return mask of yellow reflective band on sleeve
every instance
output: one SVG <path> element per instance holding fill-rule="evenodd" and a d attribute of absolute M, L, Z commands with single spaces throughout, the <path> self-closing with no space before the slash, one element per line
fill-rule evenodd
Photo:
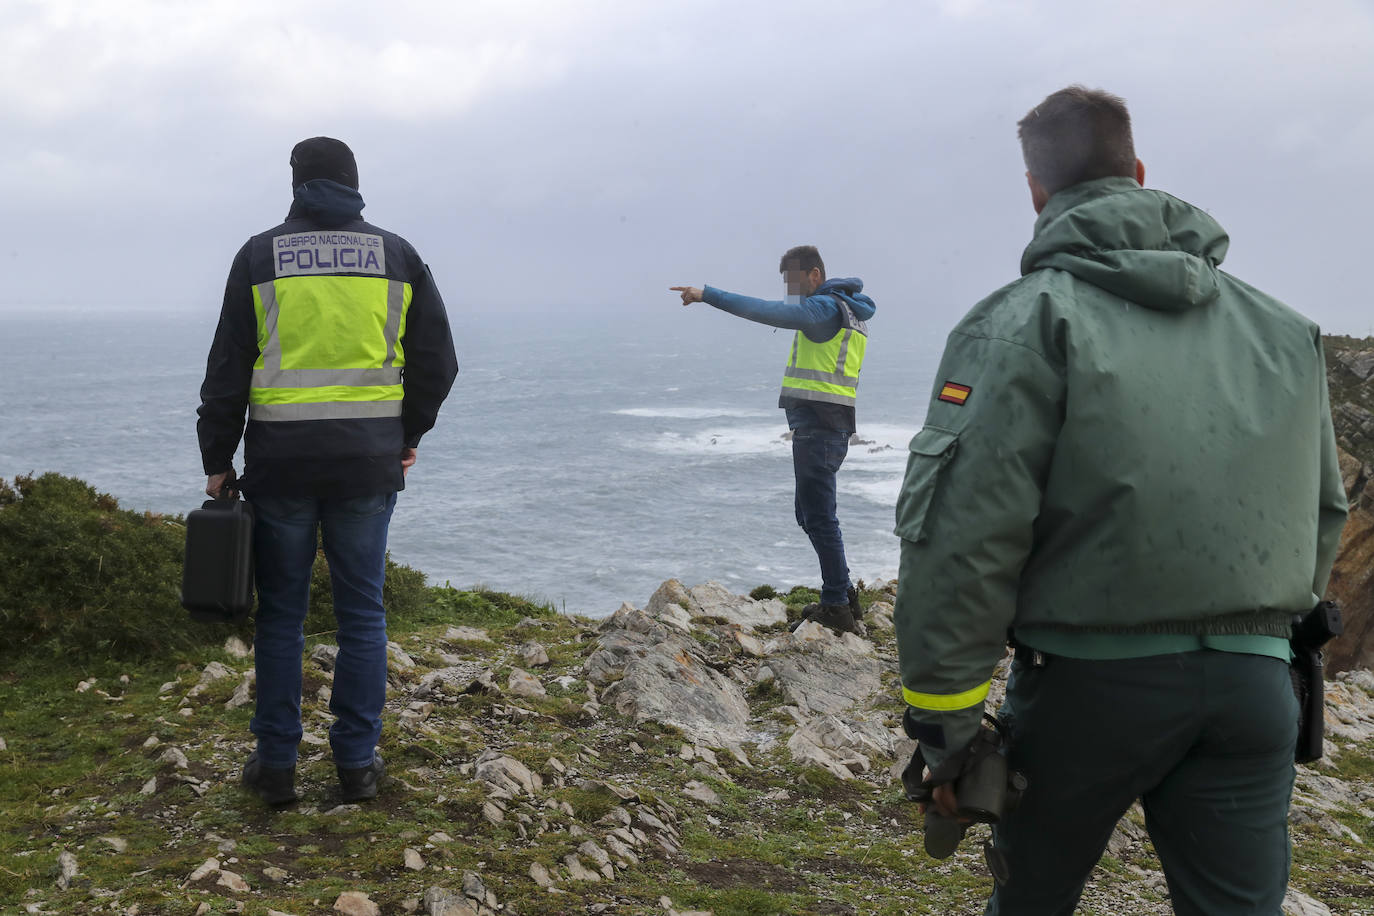
<path fill-rule="evenodd" d="M 936 694 L 918 693 L 903 686 L 903 696 L 907 704 L 918 709 L 933 711 L 956 711 L 976 706 L 985 700 L 989 692 L 991 680 L 977 687 L 957 694 Z"/>

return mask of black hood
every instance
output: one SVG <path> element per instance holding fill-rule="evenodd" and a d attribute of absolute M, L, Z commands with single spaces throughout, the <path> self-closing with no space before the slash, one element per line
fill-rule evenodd
<path fill-rule="evenodd" d="M 286 219 L 305 218 L 326 228 L 335 228 L 359 218 L 365 204 L 358 190 L 329 179 L 313 179 L 295 188 L 294 201 Z"/>

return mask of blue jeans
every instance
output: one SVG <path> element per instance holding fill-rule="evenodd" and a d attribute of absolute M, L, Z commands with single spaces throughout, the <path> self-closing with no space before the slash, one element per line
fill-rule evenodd
<path fill-rule="evenodd" d="M 341 499 L 302 497 L 259 497 L 251 499 L 255 515 L 254 543 L 258 602 L 255 638 L 257 709 L 250 726 L 262 765 L 275 768 L 294 767 L 302 734 L 301 717 L 303 631 L 319 529 L 330 570 L 339 649 L 330 705 L 335 718 L 329 734 L 335 765 L 348 769 L 369 766 L 379 737 L 387 683 L 385 614 L 382 602 L 387 533 L 397 494 L 391 493 Z"/>
<path fill-rule="evenodd" d="M 821 600 L 824 604 L 847 605 L 850 583 L 841 532 L 836 512 L 836 474 L 847 454 L 850 434 L 846 431 L 811 427 L 803 427 L 793 430 L 792 447 L 796 482 L 795 511 L 797 522 L 807 534 L 817 554 L 823 581 Z"/>

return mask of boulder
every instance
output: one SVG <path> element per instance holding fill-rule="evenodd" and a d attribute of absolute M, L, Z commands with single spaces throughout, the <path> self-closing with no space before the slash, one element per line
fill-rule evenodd
<path fill-rule="evenodd" d="M 787 619 L 786 606 L 779 599 L 756 600 L 747 596 L 735 595 L 718 582 L 712 581 L 689 589 L 691 604 L 689 609 L 693 617 L 715 618 L 747 630 L 785 623 Z"/>
<path fill-rule="evenodd" d="M 852 634 L 839 637 L 813 622 L 805 622 L 794 632 L 769 643 L 768 666 L 788 702 L 800 708 L 804 713 L 837 714 L 863 703 L 877 693 L 881 686 L 882 662 L 874 655 L 872 644 Z"/>
<path fill-rule="evenodd" d="M 684 632 L 690 632 L 692 628 L 691 621 L 692 598 L 686 588 L 678 579 L 669 579 L 660 586 L 651 597 L 645 608 L 645 613 L 651 617 Z"/>
<path fill-rule="evenodd" d="M 627 605 L 606 621 L 596 649 L 583 665 L 589 682 L 601 685 L 610 684 L 601 695 L 601 702 L 613 705 L 617 711 L 638 723 L 648 721 L 671 724 L 698 742 L 719 747 L 748 740 L 749 708 L 739 684 L 707 665 L 700 646 L 675 628 Z"/>

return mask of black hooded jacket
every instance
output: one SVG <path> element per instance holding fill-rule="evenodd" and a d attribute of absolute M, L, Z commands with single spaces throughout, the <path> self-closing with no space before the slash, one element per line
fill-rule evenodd
<path fill-rule="evenodd" d="M 346 497 L 403 490 L 402 448 L 415 446 L 432 426 L 457 374 L 458 367 L 445 306 L 426 265 L 408 241 L 361 219 L 363 200 L 356 190 L 331 180 L 316 179 L 299 186 L 285 222 L 248 240 L 235 257 L 227 282 L 221 314 L 207 363 L 196 426 L 206 475 L 228 471 L 242 435 L 245 447 L 245 471 L 238 486 L 248 495 Z M 254 364 L 260 354 L 252 287 L 275 278 L 272 241 L 275 237 L 315 229 L 340 229 L 382 236 L 387 278 L 411 284 L 412 296 L 401 339 L 406 358 L 402 379 L 404 393 L 401 417 L 387 417 L 263 422 L 245 419 Z"/>

